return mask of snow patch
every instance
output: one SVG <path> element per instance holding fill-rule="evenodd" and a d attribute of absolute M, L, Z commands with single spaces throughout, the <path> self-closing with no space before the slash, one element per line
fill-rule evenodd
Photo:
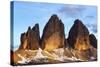
<path fill-rule="evenodd" d="M 42 51 L 42 50 L 43 49 L 39 48 L 35 57 L 34 58 L 34 59 L 45 58 L 47 57 L 45 56 L 43 56 Z"/>
<path fill-rule="evenodd" d="M 30 61 L 19 54 L 17 55 L 23 60 L 18 61 L 18 63 L 26 63 Z"/>

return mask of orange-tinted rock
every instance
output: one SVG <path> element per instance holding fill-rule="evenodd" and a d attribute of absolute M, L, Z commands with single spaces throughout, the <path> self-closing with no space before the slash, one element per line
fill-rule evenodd
<path fill-rule="evenodd" d="M 29 27 L 27 32 L 26 33 L 22 33 L 21 36 L 20 41 L 21 39 L 21 44 L 19 48 L 20 49 L 26 49 L 35 50 L 39 48 L 40 35 L 39 34 L 39 25 L 37 23 L 31 30 L 31 27 Z"/>
<path fill-rule="evenodd" d="M 74 21 L 74 23 L 69 32 L 68 40 L 69 46 L 75 49 L 81 50 L 85 50 L 89 49 L 89 44 L 90 46 L 89 41 L 89 32 L 86 26 L 78 19 Z"/>
<path fill-rule="evenodd" d="M 56 16 L 58 15 L 52 15 L 48 22 L 47 23 L 43 31 L 43 35 L 41 41 L 41 43 L 42 49 L 47 50 L 53 50 L 54 49 L 63 47 L 64 45 L 65 34 L 64 33 L 64 25 L 61 20 Z"/>

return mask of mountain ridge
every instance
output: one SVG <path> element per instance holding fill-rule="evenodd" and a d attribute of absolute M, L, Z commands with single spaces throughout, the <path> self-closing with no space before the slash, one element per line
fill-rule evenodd
<path fill-rule="evenodd" d="M 65 38 L 65 33 L 64 28 L 65 28 L 63 23 L 61 19 L 59 19 L 59 17 L 55 14 L 53 14 L 48 21 L 43 30 L 43 33 L 41 38 L 40 39 L 39 25 L 38 23 L 33 26 L 33 28 L 32 29 L 29 25 L 27 32 L 22 33 L 20 39 L 21 45 L 20 43 L 19 49 L 13 52 L 11 50 L 11 57 L 12 61 L 11 64 L 14 65 L 32 64 L 40 64 L 57 63 L 74 62 L 90 61 L 94 61 L 97 60 L 97 40 L 93 34 L 90 34 L 88 28 L 84 25 L 82 21 L 78 19 L 75 20 L 74 23 L 69 31 L 68 38 Z M 42 59 L 42 63 L 41 61 Z"/>

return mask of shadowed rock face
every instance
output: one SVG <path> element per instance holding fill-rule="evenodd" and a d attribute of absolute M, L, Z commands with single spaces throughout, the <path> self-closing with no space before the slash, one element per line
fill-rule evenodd
<path fill-rule="evenodd" d="M 64 45 L 65 34 L 64 33 L 64 25 L 60 19 L 59 21 L 59 17 L 58 19 L 57 15 L 52 15 L 45 27 L 43 31 L 43 35 L 41 39 L 41 43 L 42 49 L 46 50 L 50 50 L 63 47 Z"/>
<path fill-rule="evenodd" d="M 97 41 L 96 37 L 92 34 L 90 34 L 89 37 L 90 43 L 93 47 L 97 48 Z"/>
<path fill-rule="evenodd" d="M 64 47 L 67 48 L 69 48 L 69 44 L 67 39 L 65 37 L 65 43 Z"/>
<path fill-rule="evenodd" d="M 14 63 L 14 56 L 13 55 L 14 53 L 11 49 L 10 51 L 10 64 L 13 65 Z"/>
<path fill-rule="evenodd" d="M 22 33 L 21 36 L 20 41 L 21 39 L 21 44 L 19 48 L 20 49 L 26 49 L 35 50 L 39 48 L 39 43 L 40 39 L 39 32 L 39 25 L 37 23 L 31 30 L 31 27 L 29 27 L 27 32 L 26 33 Z"/>
<path fill-rule="evenodd" d="M 69 32 L 68 41 L 68 42 L 70 45 L 69 46 L 75 49 L 82 50 L 90 49 L 89 48 L 89 32 L 86 26 L 78 19 L 74 21 L 74 23 Z"/>

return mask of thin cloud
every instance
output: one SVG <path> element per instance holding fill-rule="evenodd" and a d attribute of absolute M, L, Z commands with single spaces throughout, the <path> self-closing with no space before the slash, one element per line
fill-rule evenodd
<path fill-rule="evenodd" d="M 80 6 L 71 5 L 70 6 L 66 6 L 61 8 L 59 11 L 60 12 L 66 14 L 67 17 L 76 17 L 82 15 L 84 10 L 87 9 L 83 6 L 79 5 Z"/>
<path fill-rule="evenodd" d="M 95 18 L 95 17 L 91 15 L 87 15 L 86 18 L 91 19 Z"/>
<path fill-rule="evenodd" d="M 97 33 L 97 24 L 95 23 L 93 24 L 86 24 L 89 29 L 94 33 Z"/>

